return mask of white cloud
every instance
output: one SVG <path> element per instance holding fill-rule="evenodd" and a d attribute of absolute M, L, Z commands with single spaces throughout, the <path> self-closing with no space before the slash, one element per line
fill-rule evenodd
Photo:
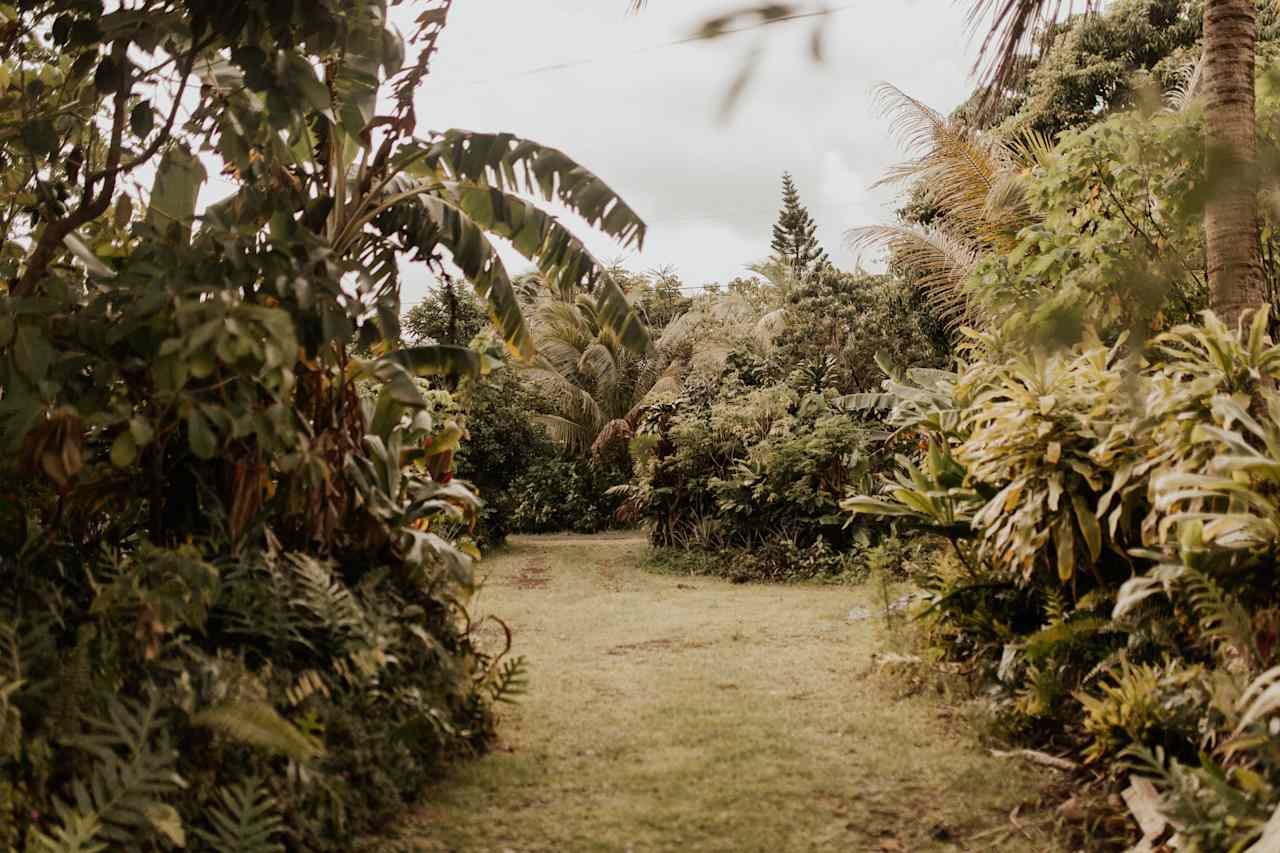
<path fill-rule="evenodd" d="M 652 0 L 645 14 L 628 17 L 622 0 L 469 0 L 455 5 L 434 70 L 419 96 L 418 115 L 422 126 L 509 131 L 562 148 L 617 189 L 651 224 L 645 251 L 627 261 L 639 270 L 673 264 L 691 285 L 730 278 L 768 253 L 770 230 L 780 203 L 780 173 L 790 170 L 820 228 L 820 236 L 838 264 L 854 263 L 841 238 L 847 227 L 884 220 L 892 214 L 893 191 L 868 187 L 900 155 L 868 92 L 877 81 L 888 80 L 943 111 L 956 106 L 972 87 L 969 72 L 975 50 L 966 35 L 963 4 L 942 0 L 859 3 L 829 18 L 826 27 L 827 64 L 815 68 L 808 56 L 809 25 L 799 21 L 711 43 L 659 47 L 690 32 L 707 15 L 741 4 L 743 0 Z M 728 123 L 716 120 L 721 100 L 744 54 L 758 39 L 763 49 L 753 83 Z M 577 231 L 602 258 L 616 257 L 619 249 L 581 227 Z M 411 275 L 406 304 L 427 285 Z M 407 29 L 402 6 L 396 19 Z M 560 70 L 532 70 L 567 63 Z"/>

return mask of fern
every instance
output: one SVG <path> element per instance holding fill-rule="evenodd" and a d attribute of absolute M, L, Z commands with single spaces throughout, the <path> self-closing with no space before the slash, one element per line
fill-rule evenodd
<path fill-rule="evenodd" d="M 0 678 L 0 758 L 17 758 L 20 754 L 23 741 L 23 724 L 20 712 L 9 702 L 12 696 L 22 689 L 24 681 L 6 681 Z"/>
<path fill-rule="evenodd" d="M 1140 744 L 1133 744 L 1120 753 L 1121 767 L 1153 776 L 1164 793 L 1161 812 L 1184 825 L 1194 825 L 1210 821 L 1212 817 L 1201 798 L 1199 793 L 1201 786 L 1191 769 L 1168 757 L 1164 749 L 1158 746 L 1152 749 Z"/>
<path fill-rule="evenodd" d="M 170 747 L 159 714 L 159 705 L 154 696 L 147 705 L 114 701 L 109 705 L 109 720 L 87 720 L 90 733 L 72 742 L 95 759 L 88 779 L 78 778 L 71 783 L 74 805 L 55 798 L 55 809 L 60 825 L 49 835 L 33 833 L 37 849 L 62 853 L 106 849 L 97 845 L 97 838 L 120 845 L 136 843 L 139 834 L 161 829 L 153 817 L 184 784 L 176 772 L 177 753 Z"/>
<path fill-rule="evenodd" d="M 1207 574 L 1188 567 L 1184 573 L 1182 580 L 1188 590 L 1188 598 L 1205 638 L 1220 655 L 1225 651 L 1233 651 L 1244 658 L 1246 665 L 1252 668 L 1258 659 L 1254 639 L 1252 619 L 1246 609 L 1233 597 L 1228 594 Z"/>
<path fill-rule="evenodd" d="M 301 704 L 313 695 L 319 695 L 328 698 L 331 694 L 329 686 L 323 675 L 315 669 L 308 669 L 298 674 L 291 686 L 286 689 L 286 698 L 291 706 L 297 706 Z"/>
<path fill-rule="evenodd" d="M 1280 667 L 1276 667 L 1262 674 L 1249 686 L 1239 701 L 1239 705 L 1243 710 L 1243 715 L 1237 729 L 1237 734 L 1248 726 L 1275 712 L 1280 709 Z"/>
<path fill-rule="evenodd" d="M 1045 591 L 1045 607 L 1046 625 L 1051 628 L 1065 622 L 1067 615 L 1068 606 L 1063 590 L 1048 587 Z"/>
<path fill-rule="evenodd" d="M 194 834 L 217 853 L 283 853 L 285 847 L 277 838 L 283 830 L 283 822 L 276 812 L 277 804 L 257 778 L 243 780 L 240 784 L 224 787 L 219 792 L 219 803 L 211 807 L 207 813 L 211 829 L 196 828 Z"/>
<path fill-rule="evenodd" d="M 24 681 L 23 697 L 34 700 L 58 688 L 59 679 L 56 674 L 61 670 L 58 664 L 57 641 L 54 635 L 55 617 L 51 614 L 44 614 L 38 618 L 9 622 L 0 622 L 0 681 Z"/>
<path fill-rule="evenodd" d="M 301 763 L 309 762 L 321 754 L 322 748 L 264 702 L 234 701 L 224 703 L 194 716 L 191 721 L 194 725 L 215 729 L 231 739 L 256 747 L 283 754 Z"/>
<path fill-rule="evenodd" d="M 1068 621 L 1051 620 L 1048 626 L 1027 638 L 1026 643 L 1028 657 L 1034 660 L 1040 660 L 1059 653 L 1100 634 L 1117 632 L 1118 628 L 1111 620 L 1097 617 L 1083 617 Z"/>
<path fill-rule="evenodd" d="M 528 684 L 526 661 L 524 657 L 518 657 L 507 661 L 495 672 L 490 689 L 490 693 L 493 703 L 515 704 L 518 698 L 526 693 Z"/>
<path fill-rule="evenodd" d="M 108 849 L 106 844 L 96 841 L 101 827 L 96 815 L 71 812 L 63 817 L 63 825 L 53 829 L 50 835 L 33 833 L 29 849 L 34 853 L 99 853 Z"/>
<path fill-rule="evenodd" d="M 331 566 L 304 554 L 289 554 L 288 561 L 293 570 L 293 577 L 296 582 L 296 596 L 293 602 L 316 616 L 324 626 L 362 634 L 368 626 L 365 612 L 350 590 L 335 574 Z"/>

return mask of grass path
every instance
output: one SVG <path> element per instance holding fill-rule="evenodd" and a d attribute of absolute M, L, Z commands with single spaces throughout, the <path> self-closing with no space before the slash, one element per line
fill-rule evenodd
<path fill-rule="evenodd" d="M 492 755 L 457 767 L 406 825 L 418 849 L 434 851 L 582 851 L 1045 850 L 1045 840 L 1007 833 L 1011 809 L 1035 794 L 1036 782 L 1023 767 L 985 756 L 968 738 L 940 723 L 937 706 L 924 699 L 895 700 L 867 666 L 881 639 L 879 621 L 849 622 L 847 613 L 873 598 L 871 589 L 811 586 L 754 586 L 649 573 L 642 568 L 647 546 L 635 537 L 568 537 L 522 538 L 483 565 L 489 576 L 476 607 L 506 619 L 529 666 L 530 690 L 502 723 L 502 742 Z"/>

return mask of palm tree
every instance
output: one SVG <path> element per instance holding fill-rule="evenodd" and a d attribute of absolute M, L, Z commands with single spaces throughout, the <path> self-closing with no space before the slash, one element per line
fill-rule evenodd
<path fill-rule="evenodd" d="M 1022 197 L 1016 178 L 1024 167 L 1040 161 L 1051 148 L 1048 140 L 1032 132 L 1011 143 L 942 114 L 887 83 L 877 88 L 877 100 L 912 159 L 892 168 L 876 185 L 904 183 L 923 188 L 936 212 L 931 224 L 874 226 L 851 229 L 847 236 L 852 249 L 888 248 L 899 265 L 909 273 L 936 317 L 953 328 L 978 321 L 963 285 L 976 264 L 988 253 L 1011 250 L 1018 232 L 1032 221 L 1032 213 Z"/>
<path fill-rule="evenodd" d="M 1255 86 L 1255 57 L 1257 38 L 1257 8 L 1254 0 L 1205 0 L 1202 90 L 1207 131 L 1208 177 L 1214 191 L 1206 202 L 1205 217 L 1206 257 L 1213 309 L 1229 324 L 1235 324 L 1243 313 L 1263 305 L 1265 290 L 1258 240 Z M 994 50 L 995 58 L 988 73 L 989 91 L 993 96 L 1015 71 L 1021 48 L 1030 36 L 1056 18 L 1064 0 L 974 0 L 971 20 L 976 24 L 992 13 L 992 23 L 983 45 L 984 55 Z M 1086 10 L 1101 4 L 1086 0 Z"/>
<path fill-rule="evenodd" d="M 1259 308 L 1264 302 L 1264 281 L 1258 241 L 1255 105 L 1254 73 L 1257 32 L 1256 7 L 1251 0 L 1207 0 L 1204 19 L 1204 56 L 1203 87 L 1208 131 L 1209 177 L 1214 191 L 1205 205 L 1206 259 L 1214 309 L 1230 325 L 1234 325 L 1244 311 Z"/>
<path fill-rule="evenodd" d="M 540 289 L 524 308 L 538 352 L 537 360 L 521 371 L 544 398 L 550 410 L 536 416 L 553 440 L 570 452 L 597 457 L 625 449 L 646 406 L 657 398 L 676 396 L 690 376 L 717 376 L 723 369 L 731 352 L 744 345 L 765 354 L 779 334 L 780 310 L 763 313 L 736 293 L 701 297 L 693 306 L 667 325 L 648 351 L 641 353 L 624 345 L 615 331 L 602 321 L 593 299 L 581 296 L 569 301 Z"/>
<path fill-rule="evenodd" d="M 628 418 L 638 401 L 652 386 L 652 356 L 640 355 L 622 345 L 614 331 L 601 323 L 593 301 L 579 297 L 569 302 L 553 295 L 538 295 L 528 310 L 531 328 L 539 352 L 536 361 L 522 372 L 553 409 L 536 417 L 555 441 L 573 453 L 599 455 L 615 438 L 628 439 L 634 426 Z"/>

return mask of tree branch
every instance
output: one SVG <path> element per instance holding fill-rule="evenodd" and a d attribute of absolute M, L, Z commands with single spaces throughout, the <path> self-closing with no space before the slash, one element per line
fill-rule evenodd
<path fill-rule="evenodd" d="M 102 215 L 109 206 L 115 189 L 117 169 L 122 153 L 124 127 L 127 119 L 128 100 L 132 87 L 126 61 L 128 43 L 125 39 L 113 43 L 112 59 L 124 70 L 114 100 L 114 112 L 108 160 L 107 180 L 97 197 L 93 197 L 88 190 L 91 184 L 86 181 L 86 190 L 78 207 L 66 217 L 50 222 L 42 233 L 22 275 L 12 286 L 11 295 L 16 298 L 29 297 L 43 278 L 65 238 L 81 226 Z"/>
<path fill-rule="evenodd" d="M 192 46 L 183 61 L 181 82 L 164 126 L 154 139 L 140 155 L 122 164 L 123 137 L 128 115 L 128 101 L 132 89 L 127 60 L 128 41 L 123 40 L 113 43 L 112 59 L 125 72 L 115 96 L 111 136 L 106 165 L 100 171 L 90 173 L 87 168 L 81 205 L 66 217 L 50 222 L 42 233 L 22 275 L 11 287 L 11 295 L 16 298 L 30 296 L 44 277 L 66 237 L 82 226 L 104 214 L 111 205 L 119 175 L 137 168 L 155 155 L 170 137 L 198 53 L 210 44 L 211 38 Z M 105 181 L 97 195 L 92 194 L 93 184 L 100 180 Z"/>
<path fill-rule="evenodd" d="M 194 44 L 183 60 L 179 87 L 164 125 L 155 138 L 140 155 L 123 164 L 94 173 L 92 179 L 96 181 L 109 176 L 111 172 L 128 172 L 143 164 L 153 157 L 170 137 L 181 103 L 182 96 L 185 92 L 198 53 L 212 42 L 212 37 L 198 44 Z"/>

